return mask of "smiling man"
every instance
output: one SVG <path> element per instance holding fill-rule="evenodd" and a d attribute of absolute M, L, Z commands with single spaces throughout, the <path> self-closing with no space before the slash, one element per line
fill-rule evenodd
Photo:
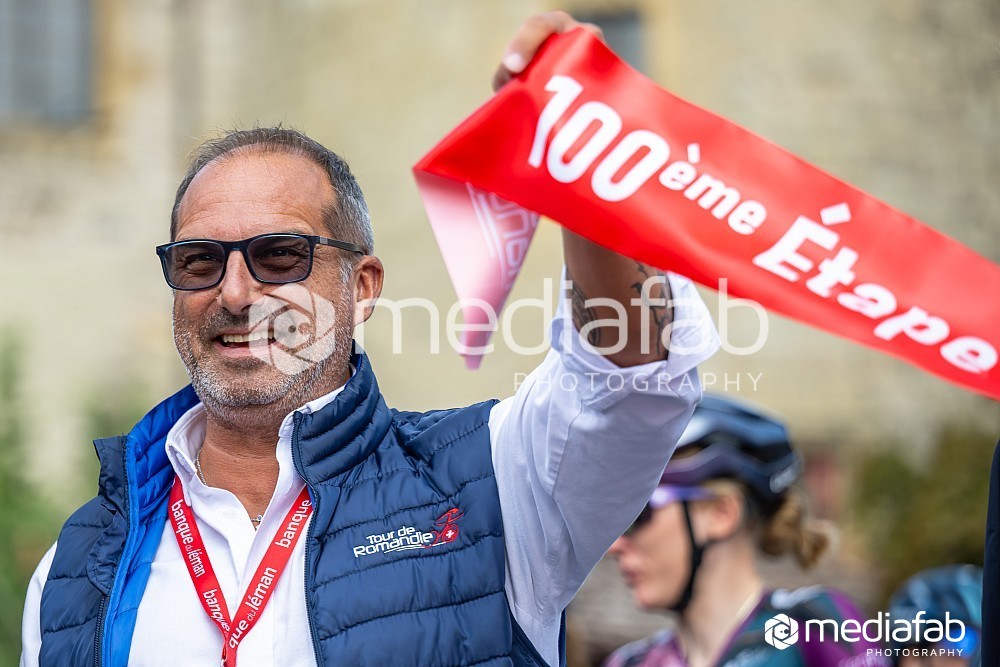
<path fill-rule="evenodd" d="M 157 249 L 167 282 L 174 291 L 174 337 L 192 384 L 153 409 L 127 436 L 96 442 L 102 465 L 100 495 L 71 517 L 34 576 L 26 599 L 22 665 L 235 665 L 555 665 L 563 658 L 562 613 L 594 564 L 641 509 L 701 394 L 694 366 L 715 350 L 716 334 L 692 285 L 565 233 L 565 263 L 574 284 L 553 323 L 553 350 L 512 397 L 453 410 L 418 413 L 390 411 L 382 399 L 368 357 L 352 345 L 353 327 L 369 318 L 383 278 L 363 195 L 343 160 L 295 130 L 268 128 L 234 132 L 205 145 L 178 189 L 169 242 Z M 519 29 L 495 81 L 499 85 L 524 66 L 547 35 L 577 26 L 565 13 L 535 16 Z M 606 356 L 576 335 L 581 326 L 616 312 L 596 298 L 624 303 L 628 327 L 590 337 Z M 652 275 L 657 284 L 651 293 L 636 288 Z M 303 351 L 296 365 L 275 361 Z M 686 326 L 670 331 L 670 314 Z M 632 301 L 641 292 L 653 297 L 645 304 Z"/>

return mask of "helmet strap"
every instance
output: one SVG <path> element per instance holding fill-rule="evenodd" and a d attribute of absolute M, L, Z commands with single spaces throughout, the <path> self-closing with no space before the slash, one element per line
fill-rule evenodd
<path fill-rule="evenodd" d="M 690 514 L 689 500 L 680 500 L 684 516 L 691 548 L 689 574 L 683 591 L 677 602 L 669 606 L 670 610 L 680 613 L 684 611 L 690 603 L 692 598 L 696 576 L 701 565 L 705 549 L 715 542 L 710 541 L 700 544 L 696 541 Z"/>

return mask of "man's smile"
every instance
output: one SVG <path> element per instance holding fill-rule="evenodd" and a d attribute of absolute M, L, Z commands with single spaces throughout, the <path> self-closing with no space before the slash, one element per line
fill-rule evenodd
<path fill-rule="evenodd" d="M 239 358 L 260 357 L 261 351 L 270 346 L 277 343 L 273 328 L 261 328 L 246 332 L 231 332 L 221 333 L 212 338 L 212 347 L 222 356 L 230 358 Z"/>
<path fill-rule="evenodd" d="M 257 341 L 272 340 L 276 339 L 271 329 L 266 330 L 268 331 L 256 330 L 246 333 L 226 333 L 216 336 L 215 340 L 220 341 L 223 346 L 242 345 L 247 345 Z"/>

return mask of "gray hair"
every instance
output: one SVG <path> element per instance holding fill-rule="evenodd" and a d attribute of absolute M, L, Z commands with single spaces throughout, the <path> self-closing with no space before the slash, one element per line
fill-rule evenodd
<path fill-rule="evenodd" d="M 194 178 L 209 163 L 244 149 L 251 149 L 263 153 L 274 152 L 306 157 L 325 170 L 336 195 L 334 204 L 323 209 L 324 221 L 332 237 L 359 245 L 369 254 L 374 253 L 374 239 L 369 211 L 362 191 L 344 159 L 301 132 L 280 126 L 273 127 L 256 127 L 245 130 L 232 130 L 220 137 L 206 141 L 197 149 L 188 169 L 177 190 L 171 216 L 170 239 L 175 241 L 180 203 Z"/>

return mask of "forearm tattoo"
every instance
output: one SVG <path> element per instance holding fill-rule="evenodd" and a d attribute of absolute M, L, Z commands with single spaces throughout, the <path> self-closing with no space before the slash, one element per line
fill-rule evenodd
<path fill-rule="evenodd" d="M 584 326 L 597 319 L 593 308 L 586 306 L 587 299 L 586 295 L 568 273 L 566 274 L 571 286 L 571 292 L 572 314 L 573 322 L 578 331 L 582 331 Z M 588 333 L 587 337 L 589 344 L 597 348 L 600 344 L 601 336 L 600 327 L 592 327 Z"/>
<path fill-rule="evenodd" d="M 633 283 L 632 288 L 643 301 L 642 307 L 647 308 L 651 315 L 652 327 L 654 331 L 655 341 L 652 347 L 658 356 L 664 356 L 667 351 L 667 345 L 664 340 L 664 332 L 670 325 L 673 319 L 673 311 L 665 272 L 652 268 L 642 262 L 637 262 L 637 270 L 641 278 L 639 282 Z M 650 279 L 654 279 L 657 285 L 647 290 L 642 289 Z"/>

